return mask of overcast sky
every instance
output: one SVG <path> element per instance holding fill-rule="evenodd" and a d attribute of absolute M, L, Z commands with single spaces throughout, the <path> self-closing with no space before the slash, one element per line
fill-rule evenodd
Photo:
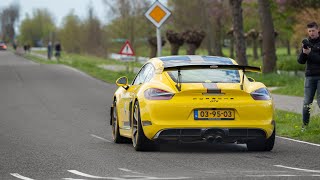
<path fill-rule="evenodd" d="M 31 16 L 33 9 L 40 8 L 47 8 L 53 15 L 58 26 L 60 26 L 63 18 L 65 16 L 66 16 L 73 8 L 76 15 L 80 16 L 80 18 L 82 18 L 86 16 L 87 12 L 87 8 L 90 3 L 93 5 L 95 11 L 95 15 L 99 17 L 100 20 L 105 23 L 111 20 L 107 18 L 107 13 L 104 5 L 102 1 L 103 0 L 0 0 L 0 8 L 6 7 L 14 2 L 18 2 L 20 5 L 21 9 L 21 13 L 20 22 L 25 18 L 25 14 L 27 13 Z M 159 1 L 165 4 L 167 0 L 161 0 Z M 151 0 L 149 1 L 153 2 L 156 0 Z"/>

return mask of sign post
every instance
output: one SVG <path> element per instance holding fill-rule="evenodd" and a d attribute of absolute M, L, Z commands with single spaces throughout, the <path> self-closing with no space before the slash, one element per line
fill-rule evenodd
<path fill-rule="evenodd" d="M 146 17 L 155 25 L 157 29 L 156 33 L 157 37 L 157 52 L 158 56 L 161 56 L 162 43 L 161 36 L 161 30 L 160 28 L 163 23 L 168 19 L 171 14 L 171 12 L 162 4 L 157 0 L 154 3 L 148 10 L 145 14 Z"/>
<path fill-rule="evenodd" d="M 158 30 L 156 31 L 157 33 L 157 52 L 159 58 L 161 55 L 162 46 L 161 33 L 160 27 L 156 29 Z"/>
<path fill-rule="evenodd" d="M 132 47 L 129 41 L 127 40 L 123 46 L 122 47 L 119 53 L 119 54 L 124 55 L 133 56 L 135 55 Z"/>
<path fill-rule="evenodd" d="M 127 61 L 126 71 L 129 72 L 129 63 L 133 58 L 130 57 L 135 55 L 135 54 L 131 45 L 129 41 L 127 40 L 123 46 L 122 47 L 119 53 L 121 56 L 122 54 L 121 59 Z M 123 55 L 127 56 L 124 59 Z"/>

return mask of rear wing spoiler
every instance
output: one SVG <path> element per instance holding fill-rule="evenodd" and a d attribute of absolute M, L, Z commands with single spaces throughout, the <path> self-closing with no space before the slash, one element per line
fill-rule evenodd
<path fill-rule="evenodd" d="M 236 65 L 191 65 L 189 64 L 187 65 L 174 66 L 168 67 L 164 67 L 164 71 L 180 70 L 184 70 L 201 69 L 224 69 L 237 70 L 241 70 L 244 72 L 261 72 L 261 67 L 248 66 Z"/>
<path fill-rule="evenodd" d="M 236 65 L 193 65 L 187 64 L 189 65 L 183 65 L 164 67 L 164 71 L 173 71 L 177 70 L 178 72 L 178 81 L 176 85 L 177 88 L 180 92 L 181 90 L 181 75 L 180 70 L 184 70 L 201 69 L 220 69 L 237 70 L 241 70 L 243 71 L 242 80 L 240 85 L 240 89 L 243 90 L 244 78 L 245 71 L 246 72 L 257 72 L 261 73 L 261 67 L 248 66 Z"/>

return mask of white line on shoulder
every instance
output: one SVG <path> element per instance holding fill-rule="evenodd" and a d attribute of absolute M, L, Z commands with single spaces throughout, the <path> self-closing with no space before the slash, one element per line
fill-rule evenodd
<path fill-rule="evenodd" d="M 106 139 L 93 134 L 91 134 L 91 136 L 96 138 L 107 142 L 112 142 Z"/>
<path fill-rule="evenodd" d="M 69 172 L 77 175 L 90 178 L 99 179 L 120 179 L 118 178 L 106 177 L 96 176 L 88 174 L 75 170 L 68 170 Z"/>
<path fill-rule="evenodd" d="M 117 168 L 120 170 L 127 172 L 129 172 L 137 174 L 142 174 L 144 173 L 137 172 L 124 168 Z"/>
<path fill-rule="evenodd" d="M 311 172 L 320 173 L 320 170 L 315 170 L 305 169 L 292 167 L 280 165 L 274 165 L 274 166 L 288 169 L 296 170 L 300 171 Z"/>
<path fill-rule="evenodd" d="M 306 144 L 320 147 L 320 144 L 311 143 L 299 140 L 297 140 L 289 138 L 278 136 L 276 137 L 279 138 L 292 141 Z"/>
<path fill-rule="evenodd" d="M 283 174 L 281 175 L 245 175 L 248 177 L 294 177 L 298 175 Z"/>
<path fill-rule="evenodd" d="M 35 180 L 21 175 L 17 173 L 10 173 L 11 175 L 17 178 L 25 180 Z"/>

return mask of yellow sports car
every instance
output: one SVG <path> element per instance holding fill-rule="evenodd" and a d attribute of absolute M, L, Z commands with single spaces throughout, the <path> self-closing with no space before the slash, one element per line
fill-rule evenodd
<path fill-rule="evenodd" d="M 248 150 L 259 151 L 272 151 L 275 140 L 275 122 L 273 118 L 274 107 L 272 98 L 265 85 L 260 82 L 256 82 L 251 78 L 246 77 L 245 71 L 260 72 L 260 68 L 256 67 L 238 65 L 234 60 L 224 57 L 192 55 L 194 56 L 172 56 L 152 58 L 144 64 L 130 85 L 126 76 L 119 78 L 116 83 L 119 87 L 115 93 L 110 113 L 110 124 L 112 128 L 113 142 L 120 143 L 132 138 L 133 147 L 138 151 L 150 150 L 162 143 L 170 141 L 193 142 L 205 141 L 216 143 L 236 143 L 247 144 Z"/>

